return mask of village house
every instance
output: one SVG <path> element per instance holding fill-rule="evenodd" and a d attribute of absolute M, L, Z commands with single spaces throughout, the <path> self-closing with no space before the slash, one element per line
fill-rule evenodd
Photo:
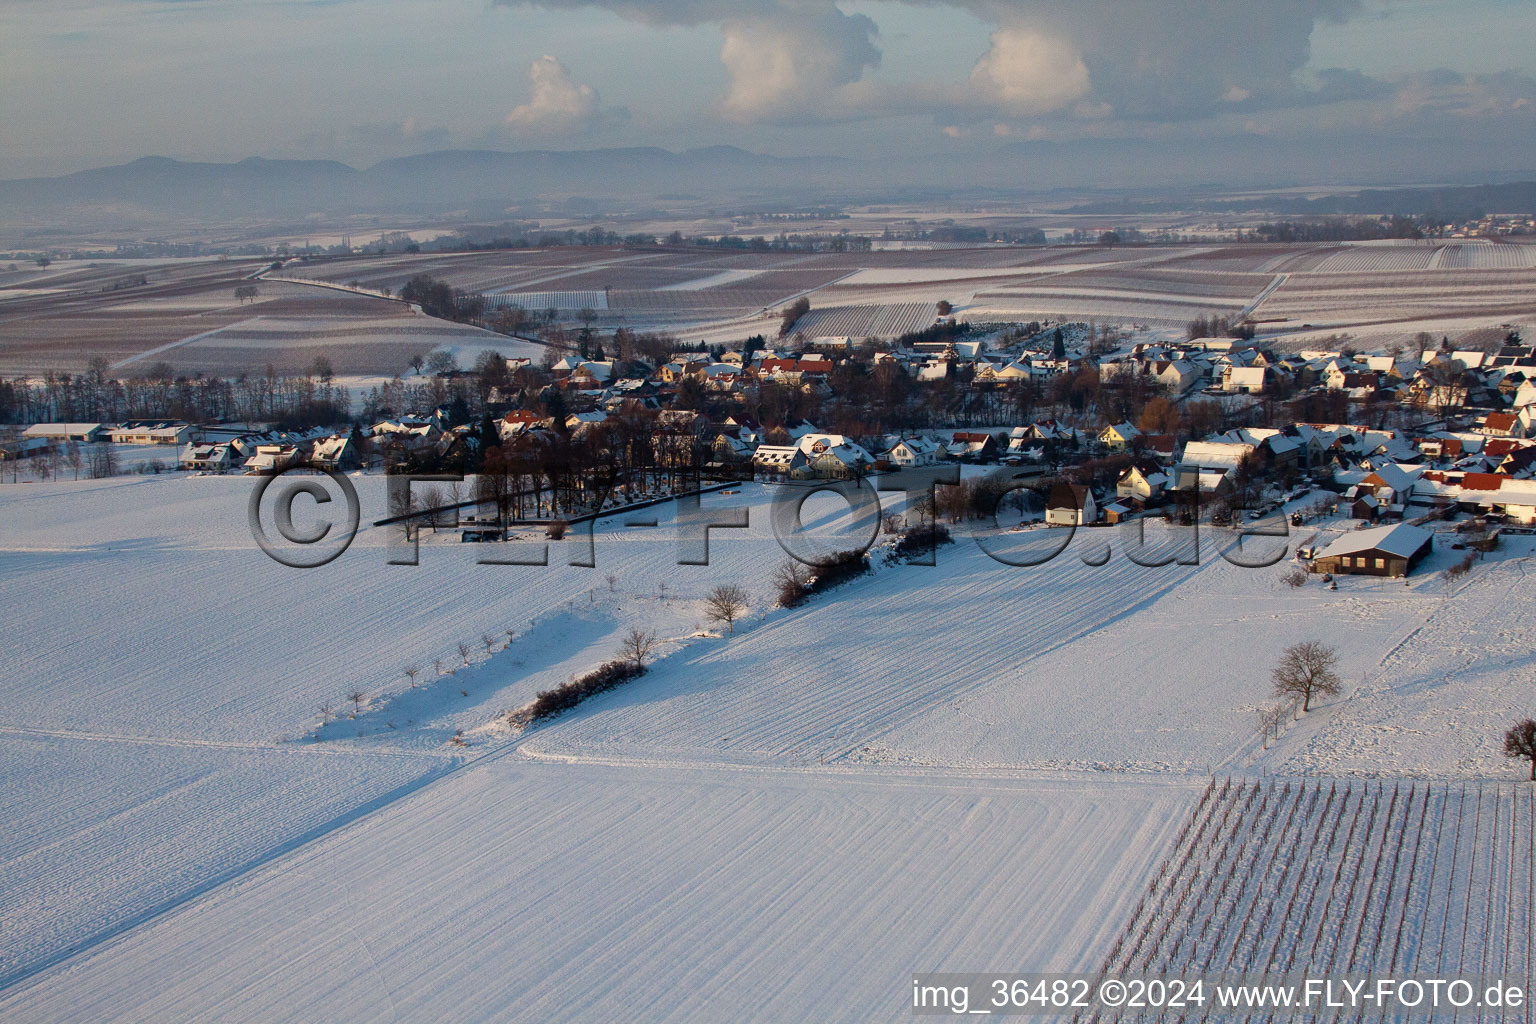
<path fill-rule="evenodd" d="M 935 465 L 939 462 L 940 447 L 936 442 L 921 438 L 903 438 L 891 447 L 885 454 L 886 461 L 898 467 L 904 468 Z"/>
<path fill-rule="evenodd" d="M 1243 459 L 1252 455 L 1255 450 L 1255 445 L 1247 442 L 1237 441 L 1190 441 L 1185 446 L 1181 461 L 1185 467 L 1197 467 L 1204 470 L 1216 470 L 1227 472 L 1235 470 Z"/>
<path fill-rule="evenodd" d="M 1222 383 L 1222 391 L 1233 393 L 1260 394 L 1264 392 L 1270 368 L 1263 366 L 1243 366 L 1229 365 L 1224 372 Z"/>
<path fill-rule="evenodd" d="M 1141 433 L 1128 422 L 1108 425 L 1098 436 L 1098 441 L 1111 451 L 1121 451 L 1127 449 Z"/>
<path fill-rule="evenodd" d="M 340 472 L 355 470 L 361 466 L 361 454 L 348 436 L 337 435 L 318 440 L 314 443 L 309 456 L 309 462 L 317 468 Z"/>
<path fill-rule="evenodd" d="M 991 434 L 983 432 L 954 432 L 950 443 L 945 446 L 946 452 L 950 458 L 964 461 L 979 462 L 989 461 L 997 457 L 997 447 L 995 438 Z"/>
<path fill-rule="evenodd" d="M 1116 486 L 1116 496 L 1122 498 L 1134 498 L 1144 503 L 1154 501 L 1162 497 L 1164 490 L 1168 483 L 1168 477 L 1153 463 L 1138 463 L 1130 466 L 1120 474 Z"/>
<path fill-rule="evenodd" d="M 1521 430 L 1520 416 L 1513 412 L 1491 412 L 1485 416 L 1482 423 L 1474 429 L 1479 433 L 1491 437 L 1505 438 L 1520 436 Z"/>
<path fill-rule="evenodd" d="M 778 481 L 793 479 L 808 479 L 813 475 L 807 458 L 798 445 L 760 445 L 751 456 L 751 464 L 756 474 L 765 480 Z"/>
<path fill-rule="evenodd" d="M 1098 521 L 1099 517 L 1097 505 L 1090 489 L 1082 485 L 1060 482 L 1053 485 L 1047 499 L 1045 509 L 1045 521 L 1048 526 L 1079 526 Z"/>
<path fill-rule="evenodd" d="M 304 451 L 296 445 L 286 444 L 262 444 L 256 446 L 254 454 L 244 461 L 244 469 L 248 474 L 276 474 L 304 458 Z"/>
<path fill-rule="evenodd" d="M 813 476 L 819 479 L 848 479 L 861 477 L 873 467 L 874 459 L 866 450 L 842 435 L 813 433 L 802 436 L 798 441 L 799 450 L 804 454 Z"/>
<path fill-rule="evenodd" d="M 213 444 L 188 443 L 180 452 L 178 463 L 182 470 L 216 473 L 224 473 L 233 468 L 236 459 L 235 450 L 231 443 L 224 442 Z"/>

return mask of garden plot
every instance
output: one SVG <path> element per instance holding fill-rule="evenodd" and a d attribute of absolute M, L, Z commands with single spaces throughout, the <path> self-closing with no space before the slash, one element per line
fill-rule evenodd
<path fill-rule="evenodd" d="M 909 1019 L 912 971 L 1064 970 L 1091 966 L 1103 956 L 1201 786 L 1016 779 L 877 777 L 866 773 L 653 769 L 531 763 L 507 757 L 487 760 L 1 995 L 0 1016 L 12 1022 L 123 1019 L 374 1020 L 390 1016 L 442 1020 L 864 1021 Z"/>

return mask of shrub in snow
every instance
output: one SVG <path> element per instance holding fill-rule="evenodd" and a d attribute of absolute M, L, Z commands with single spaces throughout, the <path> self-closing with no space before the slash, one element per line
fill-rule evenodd
<path fill-rule="evenodd" d="M 894 546 L 893 553 L 897 558 L 906 558 L 931 552 L 941 545 L 953 543 L 953 538 L 948 528 L 940 524 L 930 524 L 924 523 L 906 530 Z"/>
<path fill-rule="evenodd" d="M 819 593 L 852 579 L 867 573 L 870 568 L 867 556 L 862 551 L 852 550 L 836 553 L 824 564 L 817 566 L 807 588 L 807 595 Z"/>
<path fill-rule="evenodd" d="M 523 727 L 532 723 L 561 713 L 574 707 L 584 700 L 645 674 L 646 669 L 634 660 L 616 660 L 604 664 L 591 672 L 549 690 L 540 692 L 531 703 L 507 715 L 507 722 L 514 727 Z"/>

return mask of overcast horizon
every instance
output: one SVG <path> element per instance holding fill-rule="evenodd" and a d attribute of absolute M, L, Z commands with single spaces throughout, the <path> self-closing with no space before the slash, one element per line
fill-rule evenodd
<path fill-rule="evenodd" d="M 721 144 L 778 156 L 834 156 L 885 163 L 908 180 L 923 180 L 924 168 L 1022 169 L 1041 188 L 1077 181 L 1097 187 L 1227 181 L 1236 184 L 1429 182 L 1506 179 L 1536 168 L 1535 10 L 1509 0 L 1237 0 L 1218 9 L 1170 0 L 1066 5 L 1022 0 L 932 0 L 832 3 L 819 0 L 542 0 L 532 3 L 453 0 L 421 5 L 388 0 L 259 0 L 234 6 L 206 0 L 18 0 L 0 15 L 0 178 L 54 175 L 154 156 L 225 163 L 252 157 L 338 160 L 362 169 L 384 159 L 443 149 L 562 150 L 653 145 L 675 151 Z"/>

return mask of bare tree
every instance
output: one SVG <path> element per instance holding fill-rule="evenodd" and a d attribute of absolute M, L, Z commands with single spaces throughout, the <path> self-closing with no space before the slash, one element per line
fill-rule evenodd
<path fill-rule="evenodd" d="M 773 582 L 777 591 L 779 603 L 786 608 L 793 607 L 801 602 L 806 596 L 810 583 L 810 574 L 808 568 L 801 562 L 789 558 L 774 571 Z"/>
<path fill-rule="evenodd" d="M 439 659 L 434 659 L 433 666 L 435 676 L 442 676 L 442 659 L 438 658 Z"/>
<path fill-rule="evenodd" d="M 482 635 L 481 639 L 487 654 L 491 653 L 496 642 L 497 638 L 494 634 L 487 633 Z"/>
<path fill-rule="evenodd" d="M 442 508 L 446 505 L 446 500 L 443 490 L 435 485 L 426 489 L 421 498 L 421 503 L 426 514 L 425 519 L 435 535 L 443 519 Z"/>
<path fill-rule="evenodd" d="M 1302 700 L 1302 711 L 1309 711 L 1312 698 L 1336 696 L 1341 690 L 1342 680 L 1334 670 L 1338 660 L 1337 651 L 1318 641 L 1303 641 L 1287 648 L 1272 675 L 1274 696 L 1296 698 Z"/>
<path fill-rule="evenodd" d="M 1282 575 L 1281 580 L 1289 587 L 1293 588 L 1298 588 L 1302 586 L 1306 583 L 1308 575 L 1304 569 L 1298 566 L 1291 569 Z"/>
<path fill-rule="evenodd" d="M 361 709 L 361 704 L 366 695 L 359 689 L 355 689 L 348 694 L 348 699 L 354 703 L 355 709 L 355 713 L 360 713 Z"/>
<path fill-rule="evenodd" d="M 1259 708 L 1258 715 L 1261 731 L 1266 747 L 1271 738 L 1278 739 L 1280 727 L 1284 720 L 1288 710 L 1287 706 L 1283 704 L 1266 704 Z"/>
<path fill-rule="evenodd" d="M 645 662 L 652 652 L 656 645 L 657 639 L 654 633 L 643 631 L 637 627 L 631 629 L 624 639 L 620 649 L 620 655 L 640 668 L 644 668 Z"/>
<path fill-rule="evenodd" d="M 408 679 L 410 688 L 415 689 L 415 680 L 420 671 L 419 666 L 414 663 L 406 666 L 403 670 Z"/>
<path fill-rule="evenodd" d="M 325 703 L 320 706 L 319 711 L 322 717 L 322 725 L 329 724 L 330 719 L 334 714 L 334 710 L 331 704 Z"/>
<path fill-rule="evenodd" d="M 742 616 L 748 608 L 748 595 L 744 589 L 734 584 L 722 584 L 712 589 L 706 597 L 706 607 L 709 617 L 716 621 L 724 622 L 728 628 L 728 632 L 733 632 L 734 621 Z"/>
<path fill-rule="evenodd" d="M 457 652 L 464 666 L 469 666 L 469 654 L 470 650 L 469 645 L 463 642 L 457 643 Z"/>
<path fill-rule="evenodd" d="M 1525 719 L 1511 726 L 1504 736 L 1503 752 L 1505 756 L 1513 758 L 1522 758 L 1531 762 L 1531 780 L 1536 783 L 1536 721 Z"/>
<path fill-rule="evenodd" d="M 617 578 L 614 574 L 609 574 L 605 577 L 610 593 L 614 592 L 616 586 Z"/>

